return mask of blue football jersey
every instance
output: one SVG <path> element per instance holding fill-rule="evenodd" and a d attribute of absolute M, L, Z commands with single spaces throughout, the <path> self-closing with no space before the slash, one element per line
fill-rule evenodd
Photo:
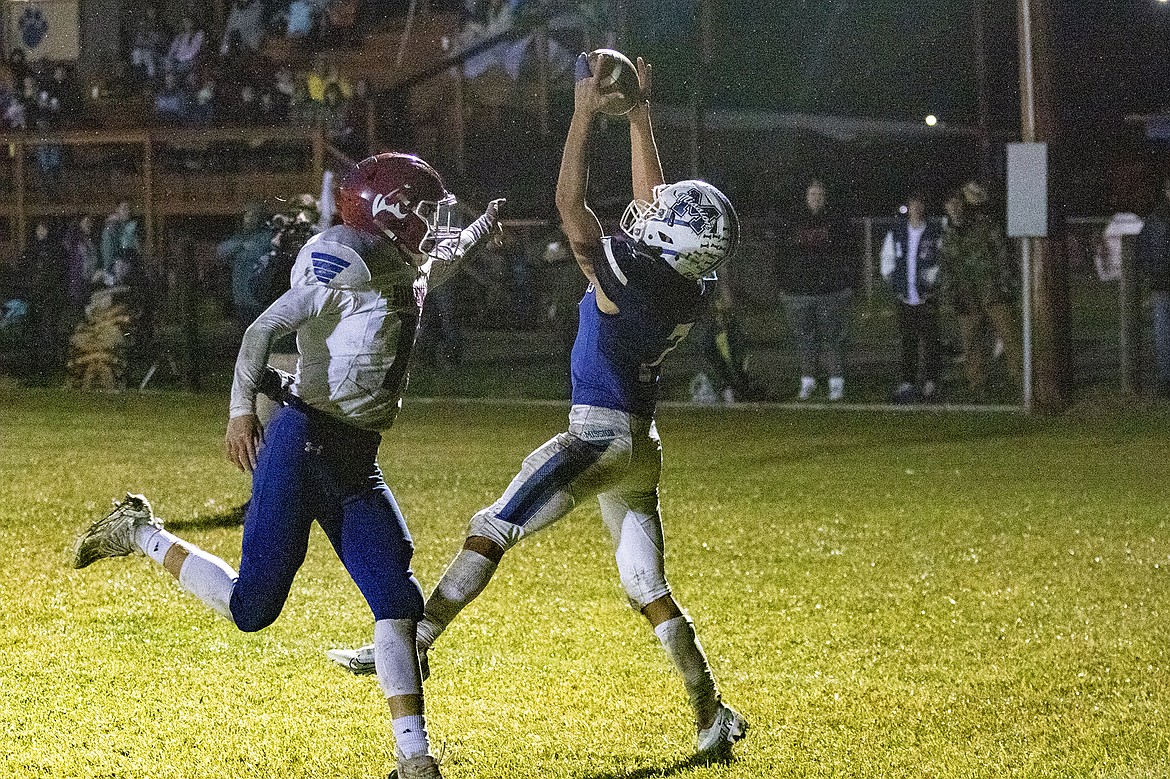
<path fill-rule="evenodd" d="M 579 325 L 571 356 L 572 403 L 597 406 L 643 415 L 653 415 L 656 406 L 658 369 L 666 354 L 685 337 L 705 306 L 706 289 L 703 283 L 686 279 L 657 257 L 640 250 L 636 244 L 622 235 L 602 238 L 604 253 L 594 270 L 597 283 L 620 310 L 617 314 L 605 314 L 598 309 L 593 285 L 589 286 L 579 306 Z"/>

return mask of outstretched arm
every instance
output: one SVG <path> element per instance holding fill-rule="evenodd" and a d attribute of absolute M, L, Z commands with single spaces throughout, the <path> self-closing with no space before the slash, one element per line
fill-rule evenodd
<path fill-rule="evenodd" d="M 588 147 L 593 119 L 602 102 L 595 74 L 581 76 L 580 71 L 574 94 L 574 108 L 564 147 L 556 188 L 556 205 L 563 223 L 563 228 L 575 257 L 583 272 L 591 282 L 595 281 L 593 264 L 599 252 L 602 229 L 596 216 L 587 203 L 586 198 L 588 182 Z M 582 67 L 585 54 L 579 56 L 578 68 Z"/>
<path fill-rule="evenodd" d="M 637 64 L 640 93 L 639 100 L 627 115 L 629 120 L 632 158 L 631 163 L 633 194 L 634 198 L 648 203 L 653 201 L 653 188 L 665 183 L 664 176 L 651 123 L 649 104 L 652 86 L 652 66 L 638 56 Z"/>

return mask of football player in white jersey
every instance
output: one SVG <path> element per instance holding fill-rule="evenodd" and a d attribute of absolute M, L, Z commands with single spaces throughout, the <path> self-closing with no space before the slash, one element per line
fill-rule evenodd
<path fill-rule="evenodd" d="M 574 109 L 559 174 L 556 201 L 572 251 L 589 284 L 580 306 L 580 324 L 571 355 L 572 401 L 568 428 L 529 455 L 500 499 L 471 518 L 467 540 L 426 602 L 417 644 L 426 674 L 426 652 L 458 613 L 486 587 L 506 550 L 523 538 L 554 523 L 581 502 L 596 496 L 615 547 L 620 577 L 632 606 L 647 618 L 682 678 L 695 715 L 699 755 L 722 758 L 747 730 L 746 719 L 723 702 L 692 623 L 672 595 L 664 573 L 663 535 L 658 494 L 662 451 L 654 420 L 659 364 L 701 315 L 710 286 L 703 281 L 730 257 L 738 242 L 739 221 L 729 199 L 707 182 L 691 180 L 665 184 L 648 109 L 651 68 L 638 59 L 642 99 L 629 114 L 634 199 L 622 220 L 622 234 L 606 236 L 585 198 L 588 170 L 587 146 L 595 117 L 611 98 L 601 94 L 597 78 L 579 64 Z M 381 656 L 368 648 L 330 651 L 330 658 L 357 673 L 380 667 Z"/>
<path fill-rule="evenodd" d="M 143 495 L 130 495 L 108 516 L 92 524 L 76 541 L 74 567 L 81 568 L 103 558 L 142 552 L 174 575 L 183 587 L 244 631 L 258 631 L 277 619 L 305 555 L 312 521 L 319 523 L 372 610 L 379 682 L 391 708 L 399 779 L 433 779 L 441 775 L 429 749 L 415 636 L 423 605 L 421 589 L 410 568 L 413 546 L 405 521 L 375 461 L 382 431 L 391 425 L 400 406 L 409 359 L 427 288 L 445 279 L 472 250 L 498 231 L 498 201 L 492 201 L 485 214 L 463 231 L 451 227 L 455 201 L 432 166 L 414 156 L 387 152 L 362 161 L 340 181 L 338 200 L 343 223 L 312 237 L 298 254 L 290 288 L 248 327 L 236 364 L 226 439 L 227 459 L 252 475 L 252 497 L 245 517 L 239 573 L 228 564 L 165 531 Z M 262 431 L 254 407 L 273 341 L 291 332 L 297 333 L 298 368 L 285 403 Z"/>

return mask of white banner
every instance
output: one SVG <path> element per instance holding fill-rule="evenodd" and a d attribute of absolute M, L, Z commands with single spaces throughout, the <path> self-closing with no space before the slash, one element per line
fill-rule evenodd
<path fill-rule="evenodd" d="M 6 53 L 17 47 L 23 49 L 29 61 L 42 58 L 53 60 L 76 60 L 79 55 L 79 0 L 6 0 L 5 5 L 4 27 L 6 35 Z"/>

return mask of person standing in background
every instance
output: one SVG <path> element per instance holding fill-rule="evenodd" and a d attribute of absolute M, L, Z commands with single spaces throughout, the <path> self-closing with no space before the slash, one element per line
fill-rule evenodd
<path fill-rule="evenodd" d="M 1156 206 L 1146 219 L 1138 239 L 1138 262 L 1149 279 L 1153 326 L 1155 369 L 1155 395 L 1164 398 L 1170 398 L 1170 175 L 1164 179 L 1161 193 Z"/>
<path fill-rule="evenodd" d="M 985 370 L 986 346 L 985 330 L 989 326 L 994 336 L 1003 346 L 1007 369 L 1017 386 L 1022 376 L 1022 352 L 1020 332 L 1015 309 L 1019 296 L 1018 270 L 1012 261 L 1002 226 L 989 212 L 989 196 L 982 186 L 972 180 L 947 200 L 948 226 L 943 236 L 940 251 L 942 281 L 958 315 L 962 342 L 963 364 L 970 390 L 976 400 L 984 400 L 987 391 Z"/>
<path fill-rule="evenodd" d="M 801 382 L 797 400 L 808 401 L 816 390 L 818 369 L 823 355 L 829 386 L 828 400 L 835 402 L 844 399 L 845 377 L 845 350 L 848 337 L 853 275 L 847 256 L 847 239 L 845 226 L 827 206 L 826 186 L 820 178 L 812 178 L 806 186 L 803 207 L 788 225 L 779 272 L 780 285 L 783 292 L 788 320 L 798 353 Z"/>
<path fill-rule="evenodd" d="M 941 230 L 927 220 L 926 197 L 920 192 L 912 192 L 907 199 L 905 214 L 887 234 L 882 247 L 880 272 L 897 299 L 898 324 L 901 337 L 901 380 L 893 395 L 894 402 L 904 403 L 919 399 L 928 401 L 934 398 L 938 385 L 941 352 L 938 302 L 935 294 L 939 277 Z"/>

